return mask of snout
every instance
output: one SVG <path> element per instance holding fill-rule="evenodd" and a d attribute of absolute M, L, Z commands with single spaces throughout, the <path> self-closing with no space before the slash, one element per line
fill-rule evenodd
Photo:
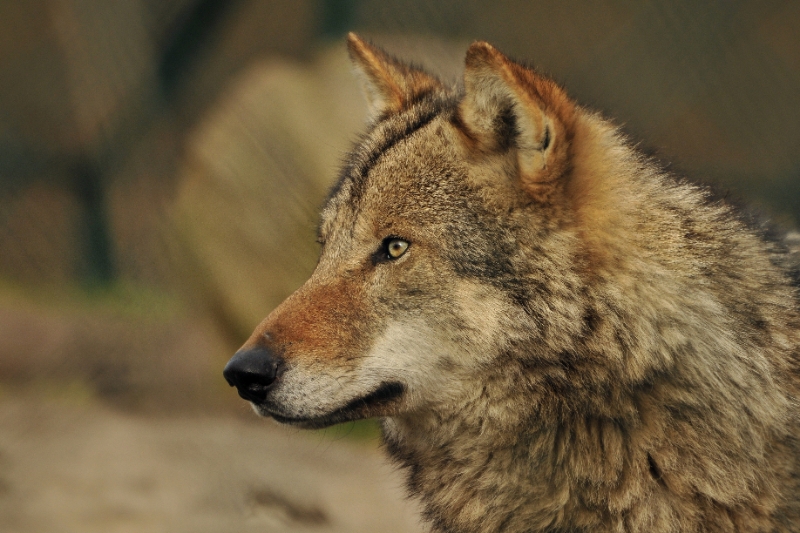
<path fill-rule="evenodd" d="M 223 371 L 223 375 L 229 384 L 236 387 L 240 396 L 246 400 L 257 403 L 261 403 L 265 401 L 268 393 L 279 376 L 283 366 L 283 361 L 280 356 L 268 347 L 257 346 L 239 350 L 226 365 Z"/>

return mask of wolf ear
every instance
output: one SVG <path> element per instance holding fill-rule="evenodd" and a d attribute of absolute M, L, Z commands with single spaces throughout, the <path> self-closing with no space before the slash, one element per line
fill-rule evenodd
<path fill-rule="evenodd" d="M 458 122 L 472 148 L 480 152 L 491 152 L 515 148 L 517 152 L 518 170 L 523 188 L 536 199 L 545 200 L 559 187 L 559 177 L 566 172 L 568 165 L 568 152 L 575 106 L 558 85 L 533 71 L 513 62 L 486 42 L 475 42 L 467 50 L 464 79 L 465 95 L 459 106 Z"/>
<path fill-rule="evenodd" d="M 370 110 L 370 116 L 373 118 L 401 111 L 427 94 L 442 87 L 439 80 L 421 70 L 405 64 L 392 57 L 382 50 L 366 42 L 351 32 L 348 36 L 348 50 L 353 63 L 361 75 Z"/>

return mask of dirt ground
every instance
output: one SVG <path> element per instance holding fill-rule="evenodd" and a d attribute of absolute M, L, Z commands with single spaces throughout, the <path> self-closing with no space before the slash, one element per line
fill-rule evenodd
<path fill-rule="evenodd" d="M 247 415 L 133 415 L 89 399 L 20 395 L 0 391 L 0 531 L 12 533 L 78 532 L 83 533 L 215 532 L 362 532 L 409 533 L 422 531 L 415 506 L 404 498 L 400 473 L 390 466 L 375 444 L 287 429 Z"/>

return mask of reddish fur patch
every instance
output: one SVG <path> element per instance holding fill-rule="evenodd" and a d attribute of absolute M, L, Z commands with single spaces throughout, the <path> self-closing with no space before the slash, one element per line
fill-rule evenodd
<path fill-rule="evenodd" d="M 492 72 L 501 79 L 514 94 L 517 102 L 525 108 L 531 120 L 539 124 L 538 128 L 545 137 L 549 135 L 551 144 L 547 149 L 543 168 L 537 169 L 533 175 L 520 175 L 521 185 L 536 202 L 545 204 L 559 201 L 563 195 L 564 181 L 569 177 L 571 153 L 571 144 L 577 112 L 577 106 L 556 83 L 532 70 L 514 62 L 486 42 L 476 42 L 471 45 L 467 52 L 466 61 L 466 69 L 480 76 L 482 72 Z M 466 137 L 468 148 L 474 150 L 480 143 L 473 141 L 477 135 L 464 125 L 463 117 L 459 116 L 459 120 L 453 122 L 454 126 Z M 553 131 L 546 133 L 545 117 L 548 118 Z M 482 144 L 491 146 L 495 139 L 484 139 Z M 538 140 L 544 143 L 544 138 Z"/>
<path fill-rule="evenodd" d="M 293 294 L 269 315 L 255 330 L 248 341 L 247 345 L 256 345 L 268 343 L 274 348 L 280 349 L 283 357 L 288 363 L 296 359 L 321 361 L 332 359 L 343 353 L 352 351 L 360 342 L 359 324 L 363 322 L 361 310 L 363 306 L 362 291 L 358 284 L 341 278 L 330 284 L 318 285 L 308 283 Z"/>
<path fill-rule="evenodd" d="M 605 265 L 613 258 L 609 239 L 614 227 L 619 224 L 617 209 L 608 199 L 608 180 L 613 178 L 616 169 L 607 169 L 608 163 L 600 159 L 598 154 L 589 153 L 574 143 L 579 142 L 591 145 L 597 139 L 589 139 L 593 134 L 581 118 L 581 110 L 554 81 L 512 61 L 487 43 L 477 41 L 467 51 L 466 68 L 476 71 L 488 70 L 497 74 L 516 96 L 518 102 L 527 109 L 531 119 L 543 130 L 546 116 L 552 128 L 551 141 L 544 168 L 531 175 L 525 175 L 520 171 L 520 184 L 529 196 L 540 205 L 548 207 L 560 224 L 575 224 L 586 247 L 585 264 L 591 272 Z M 495 141 L 482 140 L 466 125 L 460 109 L 451 122 L 462 135 L 467 149 L 476 154 L 487 151 L 487 144 Z"/>

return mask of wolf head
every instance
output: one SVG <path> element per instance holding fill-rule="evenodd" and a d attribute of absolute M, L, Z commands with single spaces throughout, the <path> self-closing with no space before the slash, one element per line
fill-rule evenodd
<path fill-rule="evenodd" d="M 322 247 L 318 265 L 310 279 L 265 319 L 225 369 L 225 376 L 260 413 L 297 426 L 318 427 L 359 418 L 398 414 L 446 400 L 459 386 L 460 375 L 471 375 L 492 364 L 514 343 L 534 344 L 544 358 L 552 348 L 540 342 L 549 329 L 560 329 L 563 337 L 580 331 L 584 324 L 580 309 L 560 308 L 557 293 L 575 290 L 558 264 L 567 257 L 552 257 L 547 236 L 570 222 L 573 213 L 567 207 L 576 106 L 554 82 L 510 60 L 487 43 L 475 42 L 467 52 L 463 89 L 447 90 L 434 76 L 400 62 L 351 34 L 348 43 L 350 55 L 364 80 L 372 114 L 371 127 L 349 156 L 322 212 L 318 238 Z M 562 245 L 560 255 L 571 255 Z M 547 321 L 536 318 L 548 312 Z"/>
<path fill-rule="evenodd" d="M 620 209 L 603 201 L 614 187 L 615 165 L 635 166 L 635 157 L 626 155 L 613 128 L 577 106 L 555 82 L 509 59 L 487 43 L 477 41 L 467 50 L 463 87 L 448 90 L 434 76 L 400 62 L 351 34 L 348 45 L 351 56 L 364 81 L 373 117 L 368 131 L 350 154 L 322 212 L 319 229 L 320 259 L 312 277 L 263 321 L 225 369 L 225 377 L 260 414 L 303 427 L 318 427 L 372 416 L 394 416 L 461 401 L 465 390 L 481 389 L 476 377 L 493 375 L 509 352 L 524 353 L 523 364 L 549 369 L 525 381 L 534 393 L 546 395 L 563 385 L 588 330 L 597 329 L 600 313 L 587 302 L 586 279 L 601 275 L 603 265 L 616 261 L 613 244 L 603 235 L 624 230 L 624 217 L 615 218 Z M 626 363 L 625 372 L 635 376 L 652 370 L 653 361 Z M 591 382 L 615 379 L 607 372 L 591 376 Z M 611 177 L 601 182 L 593 177 L 599 172 Z"/>

